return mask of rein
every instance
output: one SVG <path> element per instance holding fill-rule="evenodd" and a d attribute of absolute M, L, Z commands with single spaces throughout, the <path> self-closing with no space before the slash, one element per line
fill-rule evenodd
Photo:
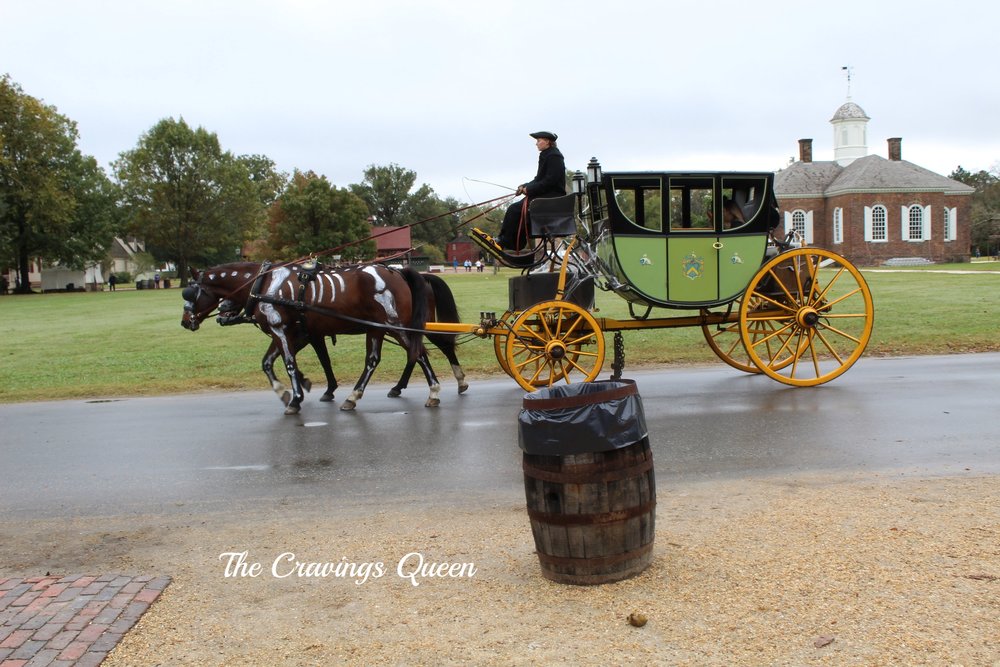
<path fill-rule="evenodd" d="M 370 241 L 405 228 L 412 228 L 446 216 L 458 213 L 489 204 L 494 205 L 457 225 L 453 231 L 456 231 L 477 219 L 498 208 L 517 195 L 513 193 L 478 203 L 452 210 L 411 223 L 394 229 L 372 234 L 367 237 L 353 241 L 299 258 L 288 263 L 296 263 L 310 258 L 332 254 L 344 249 Z"/>

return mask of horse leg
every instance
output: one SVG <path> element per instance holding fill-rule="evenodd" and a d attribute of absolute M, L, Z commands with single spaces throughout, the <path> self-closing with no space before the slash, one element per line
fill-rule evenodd
<path fill-rule="evenodd" d="M 407 361 L 400 378 L 396 385 L 389 390 L 388 395 L 390 397 L 399 397 L 403 389 L 407 388 L 415 363 L 411 361 Z"/>
<path fill-rule="evenodd" d="M 424 407 L 438 407 L 440 404 L 440 384 L 430 364 L 426 351 L 424 351 L 419 356 L 416 363 L 418 363 L 423 371 L 428 383 L 429 389 L 429 395 Z"/>
<path fill-rule="evenodd" d="M 426 336 L 445 356 L 448 360 L 455 378 L 458 384 L 458 393 L 462 395 L 469 387 L 464 371 L 461 366 L 457 356 L 456 347 L 455 336 L 451 335 L 440 335 L 433 334 Z"/>
<path fill-rule="evenodd" d="M 380 361 L 381 350 L 384 334 L 382 333 L 368 333 L 366 337 L 366 350 L 367 348 L 365 370 L 349 396 L 343 403 L 340 409 L 347 411 L 355 409 L 357 403 L 363 395 L 364 391 Z"/>
<path fill-rule="evenodd" d="M 328 385 L 326 392 L 320 398 L 320 402 L 331 402 L 334 397 L 334 393 L 338 385 L 334 374 L 328 349 L 325 340 L 325 336 L 310 340 L 310 341 L 323 369 Z"/>
<path fill-rule="evenodd" d="M 302 375 L 297 366 L 295 355 L 297 349 L 295 345 L 290 343 L 284 327 L 277 328 L 272 327 L 271 333 L 273 341 L 281 350 L 291 385 L 291 398 L 286 404 L 284 414 L 289 415 L 298 414 L 304 397 L 303 386 L 300 380 Z"/>
<path fill-rule="evenodd" d="M 284 385 L 278 380 L 276 375 L 273 370 L 273 365 L 280 353 L 279 347 L 276 341 L 272 339 L 272 341 L 262 360 L 262 370 L 268 379 L 272 389 L 283 403 L 287 406 L 291 398 L 291 393 L 285 389 Z"/>

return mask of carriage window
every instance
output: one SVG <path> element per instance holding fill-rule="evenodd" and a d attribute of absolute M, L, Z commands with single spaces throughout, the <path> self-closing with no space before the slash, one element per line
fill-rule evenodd
<path fill-rule="evenodd" d="M 669 210 L 670 228 L 674 231 L 703 231 L 715 229 L 713 210 L 714 194 L 711 180 L 698 179 L 698 180 L 671 179 Z"/>
<path fill-rule="evenodd" d="M 662 197 L 659 179 L 651 181 L 647 180 L 615 181 L 614 186 L 615 203 L 619 211 L 629 222 L 649 230 L 656 231 L 662 231 Z"/>
<path fill-rule="evenodd" d="M 764 180 L 751 178 L 725 178 L 722 183 L 723 197 L 723 229 L 735 229 L 743 226 L 753 220 L 761 210 L 761 204 L 765 190 Z"/>

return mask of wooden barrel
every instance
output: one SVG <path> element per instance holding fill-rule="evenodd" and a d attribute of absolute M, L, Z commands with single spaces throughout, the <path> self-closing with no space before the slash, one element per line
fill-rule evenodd
<path fill-rule="evenodd" d="M 565 455 L 523 455 L 523 468 L 528 514 L 543 576 L 556 582 L 581 585 L 601 584 L 622 580 L 640 573 L 651 563 L 654 538 L 655 506 L 655 485 L 652 455 L 647 437 L 638 442 L 623 448 L 607 451 Z"/>

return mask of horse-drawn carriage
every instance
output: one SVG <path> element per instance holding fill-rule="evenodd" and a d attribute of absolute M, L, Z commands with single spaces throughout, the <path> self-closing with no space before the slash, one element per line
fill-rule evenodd
<path fill-rule="evenodd" d="M 604 332 L 615 332 L 615 376 L 620 376 L 623 356 L 622 331 L 639 329 L 699 326 L 714 353 L 734 368 L 753 373 L 761 372 L 791 386 L 819 385 L 841 375 L 861 356 L 871 335 L 873 320 L 872 294 L 860 272 L 846 259 L 825 249 L 800 247 L 793 230 L 778 232 L 779 220 L 771 173 L 677 172 L 603 172 L 595 159 L 590 160 L 586 181 L 579 171 L 574 179 L 574 193 L 558 199 L 532 201 L 529 223 L 538 245 L 524 254 L 505 253 L 478 229 L 472 238 L 504 264 L 525 267 L 525 274 L 510 281 L 510 306 L 502 315 L 486 314 L 475 328 L 428 323 L 429 330 L 466 331 L 493 338 L 499 365 L 527 391 L 557 383 L 592 382 L 601 371 L 605 357 Z M 592 312 L 594 287 L 615 293 L 629 303 L 630 320 L 595 317 Z M 655 309 L 686 310 L 688 314 L 666 317 L 649 317 Z"/>
<path fill-rule="evenodd" d="M 270 367 L 281 354 L 293 388 L 283 396 L 289 413 L 297 412 L 308 384 L 295 364 L 295 354 L 308 343 L 314 346 L 327 374 L 328 388 L 323 400 L 331 400 L 336 383 L 325 348 L 325 336 L 365 333 L 368 339 L 365 371 L 343 408 L 353 409 L 378 363 L 382 340 L 387 334 L 408 350 L 410 365 L 390 395 L 398 395 L 414 363 L 421 365 L 431 389 L 427 405 L 437 405 L 439 386 L 419 339 L 424 335 L 446 353 L 462 392 L 467 385 L 454 351 L 455 338 L 463 334 L 492 339 L 499 366 L 528 391 L 555 384 L 594 381 L 603 368 L 606 351 L 605 332 L 614 332 L 613 380 L 622 374 L 625 330 L 700 326 L 711 349 L 726 363 L 745 372 L 762 373 L 791 386 L 817 385 L 836 378 L 857 361 L 869 341 L 873 323 L 872 295 L 860 272 L 842 256 L 817 248 L 801 247 L 793 230 L 781 230 L 771 173 L 684 172 L 603 172 L 593 158 L 585 176 L 577 171 L 572 195 L 530 201 L 527 225 L 535 245 L 517 254 L 504 251 L 485 233 L 473 229 L 472 238 L 505 265 L 522 268 L 522 275 L 509 279 L 509 305 L 503 313 L 483 312 L 478 323 L 459 323 L 454 303 L 442 280 L 376 265 L 324 271 L 310 264 L 234 264 L 203 271 L 185 291 L 184 326 L 192 330 L 217 307 L 221 323 L 252 321 L 273 338 L 261 365 L 278 394 L 284 391 Z M 594 316 L 596 289 L 615 293 L 628 303 L 628 320 Z M 687 312 L 665 317 L 651 317 L 655 309 Z"/>

